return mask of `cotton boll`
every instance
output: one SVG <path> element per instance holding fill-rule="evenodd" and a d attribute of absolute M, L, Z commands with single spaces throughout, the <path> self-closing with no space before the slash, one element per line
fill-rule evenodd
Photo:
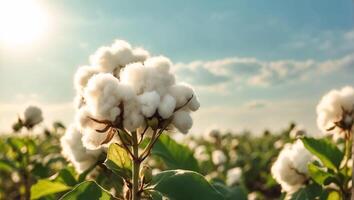
<path fill-rule="evenodd" d="M 328 93 L 324 96 L 323 96 L 321 100 L 317 106 L 317 124 L 320 130 L 326 133 L 328 129 L 334 126 L 334 122 L 340 121 L 343 113 L 342 108 L 346 111 L 349 112 L 353 110 L 354 102 L 354 89 L 348 86 L 338 90 L 333 90 Z M 350 116 L 345 116 L 344 123 L 346 119 L 348 124 L 350 121 L 352 123 L 347 125 L 351 126 L 353 121 L 347 119 L 353 118 L 353 114 Z M 332 132 L 337 133 L 343 131 L 336 127 Z M 353 129 L 353 125 L 351 128 Z"/>
<path fill-rule="evenodd" d="M 162 56 L 158 56 L 156 57 L 152 57 L 144 62 L 144 65 L 147 67 L 154 68 L 158 71 L 162 73 L 169 73 L 169 71 L 172 65 L 171 61 L 167 58 Z"/>
<path fill-rule="evenodd" d="M 134 97 L 133 91 L 128 87 L 119 83 L 118 79 L 116 79 L 113 75 L 109 74 L 97 74 L 90 79 L 85 90 L 84 97 L 89 110 L 91 114 L 95 117 L 108 120 L 113 121 L 120 115 L 121 111 L 119 107 L 120 103 L 125 99 L 129 99 Z"/>
<path fill-rule="evenodd" d="M 75 89 L 79 92 L 77 93 L 82 93 L 84 88 L 85 88 L 89 79 L 94 75 L 98 73 L 97 69 L 94 68 L 89 66 L 81 66 L 76 72 L 74 78 L 74 83 Z"/>
<path fill-rule="evenodd" d="M 194 155 L 197 160 L 204 161 L 208 161 L 209 159 L 210 158 L 208 152 L 207 154 L 207 150 L 205 146 L 197 146 L 194 151 Z"/>
<path fill-rule="evenodd" d="M 211 128 L 213 129 L 209 129 L 205 132 L 204 136 L 205 134 L 205 139 L 210 142 L 214 142 L 213 143 L 217 141 L 221 136 L 221 132 L 217 129 Z"/>
<path fill-rule="evenodd" d="M 219 150 L 216 150 L 212 152 L 212 160 L 213 162 L 216 166 L 224 164 L 227 160 L 227 158 L 223 151 Z"/>
<path fill-rule="evenodd" d="M 140 48 L 136 49 L 133 49 L 130 44 L 122 40 L 116 40 L 111 47 L 102 47 L 97 50 L 94 55 L 91 56 L 90 59 L 91 64 L 97 68 L 101 72 L 106 72 L 110 73 L 115 72 L 119 72 L 121 68 L 130 63 L 138 62 L 142 62 L 149 56 L 148 52 Z"/>
<path fill-rule="evenodd" d="M 136 131 L 134 130 L 140 127 L 144 127 L 145 124 L 144 117 L 141 112 L 141 106 L 138 101 L 137 97 L 131 97 L 133 98 L 125 99 L 124 108 L 124 119 L 123 123 L 125 128 L 130 131 Z"/>
<path fill-rule="evenodd" d="M 141 95 L 138 96 L 139 101 L 141 105 L 141 110 L 142 112 L 145 117 L 150 117 L 154 115 L 158 106 L 159 106 L 160 102 L 160 95 L 155 91 L 151 91 L 153 92 L 146 92 Z"/>
<path fill-rule="evenodd" d="M 277 182 L 281 185 L 283 190 L 290 193 L 297 191 L 308 178 L 307 173 L 307 167 L 308 163 L 312 161 L 313 157 L 308 155 L 310 154 L 305 151 L 301 145 L 301 141 L 298 141 L 293 144 L 286 144 L 271 168 L 272 175 Z"/>
<path fill-rule="evenodd" d="M 168 70 L 164 66 L 166 62 L 160 62 L 156 61 L 152 62 L 151 59 L 155 60 L 156 58 L 149 58 L 144 62 L 147 64 L 137 63 L 129 64 L 121 71 L 120 75 L 122 83 L 129 85 L 133 88 L 136 94 L 139 95 L 145 92 L 156 91 L 160 96 L 164 96 L 167 92 L 169 87 L 173 85 L 175 81 L 174 75 Z"/>
<path fill-rule="evenodd" d="M 226 180 L 226 184 L 230 186 L 231 186 L 240 182 L 241 180 L 242 173 L 242 169 L 239 167 L 235 167 L 235 168 L 230 169 L 227 171 Z"/>
<path fill-rule="evenodd" d="M 27 107 L 24 113 L 24 123 L 27 127 L 31 128 L 36 125 L 43 121 L 43 118 L 41 109 L 35 106 L 30 106 L 28 107 Z"/>
<path fill-rule="evenodd" d="M 172 123 L 180 132 L 186 134 L 192 126 L 193 122 L 193 121 L 189 113 L 183 110 L 179 110 L 174 113 Z"/>
<path fill-rule="evenodd" d="M 100 149 L 102 143 L 104 142 L 108 135 L 108 132 L 106 132 L 102 133 L 90 128 L 87 128 L 82 131 L 82 142 L 85 148 L 89 149 L 90 150 L 95 150 Z"/>
<path fill-rule="evenodd" d="M 189 99 L 189 103 L 185 106 L 187 107 L 191 110 L 194 111 L 198 110 L 200 106 L 200 104 L 193 90 L 189 85 L 185 84 L 176 84 L 178 85 L 174 85 L 170 88 L 169 92 L 176 100 L 176 107 L 180 107 L 186 104 Z"/>
<path fill-rule="evenodd" d="M 176 106 L 176 101 L 171 95 L 167 94 L 162 98 L 161 102 L 158 107 L 158 112 L 160 116 L 164 119 L 168 119 L 173 113 Z"/>
<path fill-rule="evenodd" d="M 313 161 L 314 157 L 312 155 L 304 146 L 301 140 L 298 140 L 292 145 L 291 154 L 287 156 L 289 156 L 294 168 L 299 172 L 307 175 L 308 173 L 307 167 L 310 162 Z"/>
<path fill-rule="evenodd" d="M 76 170 L 81 173 L 93 165 L 97 160 L 102 151 L 100 149 L 96 150 L 89 150 L 84 147 L 81 140 L 82 136 L 82 135 L 77 128 L 73 125 L 71 125 L 67 130 L 63 137 L 60 139 L 62 150 L 62 154 L 71 162 L 72 162 Z"/>

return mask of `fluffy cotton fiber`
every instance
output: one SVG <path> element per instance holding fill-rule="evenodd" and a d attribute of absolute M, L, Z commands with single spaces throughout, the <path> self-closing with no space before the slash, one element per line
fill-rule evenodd
<path fill-rule="evenodd" d="M 101 149 L 93 150 L 89 150 L 83 146 L 83 145 L 82 141 L 81 143 L 82 135 L 76 127 L 75 125 L 71 125 L 67 130 L 65 134 L 61 139 L 62 154 L 72 163 L 77 171 L 81 173 L 90 167 L 95 163 L 96 163 L 98 158 L 102 151 Z"/>
<path fill-rule="evenodd" d="M 334 122 L 341 120 L 342 114 L 342 108 L 349 112 L 353 110 L 354 106 L 354 89 L 348 86 L 338 90 L 333 90 L 323 96 L 323 97 L 317 106 L 317 124 L 319 128 L 322 132 L 327 132 L 328 129 L 334 126 Z M 347 123 L 349 122 L 353 123 L 353 112 L 351 116 L 346 116 Z M 341 131 L 339 128 L 335 128 L 332 132 L 337 133 Z M 353 126 L 352 129 L 353 131 Z"/>
<path fill-rule="evenodd" d="M 273 165 L 271 169 L 271 173 L 274 178 L 281 186 L 284 191 L 288 193 L 292 193 L 297 191 L 308 178 L 307 166 L 314 158 L 305 148 L 300 140 L 298 140 L 293 144 L 286 144 L 282 151 L 280 153 L 277 159 Z"/>

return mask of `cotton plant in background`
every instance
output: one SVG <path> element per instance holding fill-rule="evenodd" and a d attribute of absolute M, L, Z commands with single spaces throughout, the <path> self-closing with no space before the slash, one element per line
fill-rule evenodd
<path fill-rule="evenodd" d="M 145 194 L 145 189 L 148 185 L 147 179 L 139 175 L 142 163 L 149 156 L 154 145 L 162 134 L 167 130 L 176 129 L 180 132 L 186 134 L 192 126 L 193 121 L 190 114 L 198 110 L 200 105 L 197 96 L 190 85 L 176 82 L 175 76 L 171 70 L 173 63 L 165 56 L 151 56 L 145 49 L 132 47 L 129 43 L 118 39 L 111 46 L 99 48 L 90 58 L 90 64 L 79 68 L 74 79 L 77 94 L 75 100 L 77 110 L 74 124 L 66 133 L 62 139 L 63 153 L 74 165 L 78 171 L 83 171 L 96 162 L 103 148 L 109 144 L 107 160 L 112 159 L 123 159 L 121 155 L 114 155 L 121 158 L 111 158 L 110 151 L 120 149 L 126 153 L 129 160 L 123 162 L 132 162 L 131 172 L 126 176 L 122 176 L 128 189 L 122 196 L 127 199 L 141 199 Z M 142 141 L 147 141 L 144 146 Z M 108 168 L 112 167 L 107 164 Z"/>
<path fill-rule="evenodd" d="M 283 190 L 289 198 L 303 198 L 304 193 L 310 198 L 333 198 L 333 196 L 337 196 L 342 199 L 350 199 L 352 187 L 352 172 L 353 164 L 351 160 L 351 149 L 353 129 L 354 88 L 347 86 L 337 90 L 332 90 L 324 95 L 317 106 L 317 125 L 323 134 L 322 137 L 311 137 L 300 129 L 294 127 L 290 134 L 291 138 L 298 138 L 295 143 L 285 145 L 272 167 L 271 171 L 274 178 L 281 185 Z M 342 137 L 342 141 L 337 139 Z M 330 136 L 332 140 L 328 139 Z"/>
<path fill-rule="evenodd" d="M 39 107 L 31 105 L 26 108 L 23 114 L 23 117 L 18 117 L 18 120 L 12 127 L 15 132 L 16 132 L 20 131 L 24 126 L 27 130 L 30 130 L 43 121 L 42 111 Z"/>

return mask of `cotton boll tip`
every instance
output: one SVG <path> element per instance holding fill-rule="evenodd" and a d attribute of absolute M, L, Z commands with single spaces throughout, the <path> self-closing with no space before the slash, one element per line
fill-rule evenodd
<path fill-rule="evenodd" d="M 188 133 L 189 129 L 192 127 L 193 123 L 193 121 L 189 113 L 185 111 L 181 110 L 176 112 L 175 112 L 173 116 L 172 124 L 177 128 L 177 130 L 184 134 Z"/>
<path fill-rule="evenodd" d="M 160 116 L 164 119 L 167 119 L 172 116 L 176 106 L 176 102 L 175 98 L 168 94 L 162 98 L 161 102 L 158 107 L 158 112 Z"/>

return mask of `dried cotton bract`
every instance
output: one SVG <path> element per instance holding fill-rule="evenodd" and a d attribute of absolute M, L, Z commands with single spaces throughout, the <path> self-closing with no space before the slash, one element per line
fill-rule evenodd
<path fill-rule="evenodd" d="M 307 150 L 303 145 L 301 141 L 297 140 L 294 144 L 286 144 L 282 151 L 280 153 L 277 159 L 273 165 L 271 169 L 272 175 L 276 181 L 280 184 L 283 190 L 288 193 L 292 193 L 297 191 L 304 183 L 308 179 L 308 175 L 307 166 L 314 158 Z"/>
<path fill-rule="evenodd" d="M 90 57 L 90 66 L 86 66 L 79 68 L 75 76 L 75 87 L 77 91 L 76 101 L 78 110 L 76 114 L 76 118 L 77 126 L 83 134 L 82 141 L 85 147 L 91 149 L 98 149 L 103 144 L 110 140 L 118 131 L 129 132 L 140 130 L 144 130 L 147 126 L 151 126 L 151 121 L 157 120 L 157 126 L 150 129 L 163 129 L 171 127 L 176 127 L 181 133 L 187 133 L 192 126 L 193 121 L 189 113 L 198 110 L 200 105 L 196 95 L 192 87 L 186 84 L 176 83 L 175 76 L 171 71 L 172 63 L 168 58 L 161 56 L 151 58 L 148 52 L 140 48 L 134 48 L 125 41 L 117 40 L 112 46 L 100 48 L 94 55 Z"/>
<path fill-rule="evenodd" d="M 317 124 L 320 130 L 324 132 L 330 131 L 333 133 L 339 133 L 344 132 L 353 131 L 353 121 L 354 115 L 353 111 L 354 107 L 354 89 L 348 86 L 338 90 L 333 90 L 326 94 L 321 100 L 317 106 Z"/>

